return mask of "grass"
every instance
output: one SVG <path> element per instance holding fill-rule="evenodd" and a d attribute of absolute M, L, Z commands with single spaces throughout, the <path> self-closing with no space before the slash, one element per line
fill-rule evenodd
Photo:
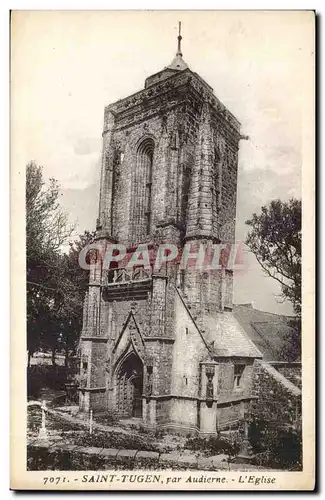
<path fill-rule="evenodd" d="M 116 432 L 102 432 L 96 430 L 96 433 L 90 435 L 89 431 L 85 431 L 72 438 L 71 442 L 74 444 L 87 447 L 110 448 L 138 450 L 160 452 L 167 452 L 172 451 L 170 447 L 162 445 L 155 439 L 149 435 L 132 433 L 127 434 Z"/>
<path fill-rule="evenodd" d="M 106 431 L 95 429 L 91 435 L 89 429 L 79 425 L 76 421 L 72 423 L 66 421 L 59 416 L 46 413 L 46 426 L 49 432 L 49 439 L 55 441 L 63 441 L 70 444 L 86 447 L 111 448 L 150 451 L 164 453 L 168 453 L 176 450 L 181 451 L 185 450 L 196 455 L 209 456 L 217 455 L 222 453 L 232 457 L 238 453 L 238 445 L 237 440 L 219 437 L 211 437 L 207 438 L 197 437 L 172 436 L 163 430 L 149 430 L 142 426 L 135 426 L 120 432 L 117 427 L 116 430 Z M 30 438 L 36 437 L 41 424 L 41 412 L 39 408 L 31 407 L 28 411 L 28 434 Z M 112 426 L 117 424 L 113 418 L 103 416 L 100 423 L 105 423 Z"/>
<path fill-rule="evenodd" d="M 130 429 L 129 432 L 107 431 L 94 430 L 92 434 L 77 422 L 74 423 L 68 422 L 58 416 L 46 413 L 46 427 L 48 431 L 50 440 L 61 440 L 67 443 L 88 447 L 127 449 L 148 451 L 167 452 L 172 448 L 166 444 L 159 442 L 158 435 L 161 439 L 163 433 L 156 433 L 152 431 Z M 37 407 L 32 407 L 28 409 L 28 434 L 29 438 L 36 438 L 41 425 L 41 410 Z"/>

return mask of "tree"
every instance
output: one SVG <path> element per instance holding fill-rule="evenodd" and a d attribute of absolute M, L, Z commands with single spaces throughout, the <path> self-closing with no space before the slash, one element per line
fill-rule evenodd
<path fill-rule="evenodd" d="M 68 223 L 67 219 L 67 215 L 60 206 L 59 201 L 59 194 L 60 187 L 57 181 L 53 178 L 49 179 L 49 184 L 47 187 L 43 178 L 43 168 L 34 162 L 30 162 L 27 166 L 26 171 L 26 225 L 27 259 L 35 257 L 40 258 L 40 252 L 46 253 L 49 252 L 59 253 L 61 247 L 66 241 L 71 234 L 72 228 Z"/>
<path fill-rule="evenodd" d="M 73 242 L 69 243 L 70 247 L 68 254 L 60 254 L 59 259 L 59 266 L 52 270 L 53 274 L 53 280 L 56 284 L 56 289 L 53 288 L 51 296 L 51 304 L 46 313 L 46 324 L 44 324 L 41 336 L 41 344 L 46 348 L 52 350 L 52 364 L 55 365 L 55 354 L 57 350 L 65 350 L 65 363 L 67 366 L 70 353 L 75 353 L 79 342 L 80 334 L 82 329 L 83 309 L 85 294 L 88 288 L 89 278 L 89 272 L 79 266 L 79 254 L 82 248 L 92 241 L 95 234 L 86 231 Z"/>
<path fill-rule="evenodd" d="M 29 359 L 40 345 L 47 342 L 46 335 L 51 338 L 55 336 L 52 332 L 55 328 L 55 312 L 60 296 L 60 279 L 62 275 L 61 259 L 62 260 L 61 246 L 71 234 L 72 228 L 68 223 L 66 214 L 59 205 L 59 185 L 55 179 L 50 179 L 47 187 L 43 178 L 43 168 L 30 161 L 26 168 L 26 270 L 27 292 L 27 346 Z"/>
<path fill-rule="evenodd" d="M 283 299 L 291 302 L 298 320 L 301 314 L 301 201 L 296 199 L 290 199 L 287 203 L 280 200 L 274 200 L 267 206 L 263 206 L 259 215 L 254 213 L 251 219 L 246 221 L 247 225 L 251 226 L 251 230 L 247 236 L 246 243 L 267 275 L 273 278 L 279 282 L 281 286 Z"/>
<path fill-rule="evenodd" d="M 44 183 L 42 168 L 33 162 L 27 164 L 26 177 L 26 239 L 27 253 L 26 257 L 27 271 L 27 341 L 29 361 L 35 350 L 41 347 L 52 351 L 52 362 L 55 366 L 55 354 L 58 349 L 65 349 L 67 364 L 69 353 L 76 350 L 82 328 L 83 308 L 85 293 L 88 287 L 89 272 L 79 266 L 79 252 L 95 237 L 95 232 L 86 231 L 73 242 L 69 243 L 70 247 L 68 254 L 62 252 L 62 245 L 67 242 L 74 228 L 68 224 L 67 216 L 60 206 L 59 201 L 59 185 L 54 179 L 50 179 L 48 186 Z"/>
<path fill-rule="evenodd" d="M 282 335 L 282 344 L 278 347 L 277 352 L 278 359 L 282 361 L 294 362 L 301 359 L 301 318 L 298 316 L 289 319 L 288 323 L 288 327 Z"/>
<path fill-rule="evenodd" d="M 88 290 L 89 278 L 89 271 L 88 271 L 79 266 L 79 254 L 82 249 L 94 239 L 95 232 L 86 231 L 82 234 L 78 236 L 80 237 L 73 242 L 69 243 L 70 247 L 68 254 L 63 256 L 62 263 L 62 279 L 61 283 L 62 297 L 60 308 L 58 308 L 58 322 L 61 341 L 66 353 L 66 364 L 68 359 L 69 350 L 75 351 L 79 340 L 82 328 L 83 312 L 83 307 L 86 291 Z"/>

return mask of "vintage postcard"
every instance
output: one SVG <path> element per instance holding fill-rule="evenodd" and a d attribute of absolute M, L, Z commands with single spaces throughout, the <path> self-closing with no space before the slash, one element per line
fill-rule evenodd
<path fill-rule="evenodd" d="M 12 489 L 55 490 L 313 490 L 315 486 L 314 195 L 315 103 L 315 13 L 311 11 L 11 11 L 11 229 L 12 247 L 11 420 L 11 485 Z"/>

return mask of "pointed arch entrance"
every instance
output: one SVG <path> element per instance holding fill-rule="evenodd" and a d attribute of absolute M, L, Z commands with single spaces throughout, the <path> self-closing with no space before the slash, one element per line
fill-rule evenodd
<path fill-rule="evenodd" d="M 119 417 L 124 418 L 129 418 L 133 417 L 142 418 L 142 403 L 143 381 L 143 363 L 137 354 L 133 351 L 125 356 L 118 365 L 116 371 L 116 404 Z"/>

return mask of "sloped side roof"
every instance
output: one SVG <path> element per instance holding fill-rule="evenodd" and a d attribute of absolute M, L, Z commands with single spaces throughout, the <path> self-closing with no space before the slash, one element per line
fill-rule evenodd
<path fill-rule="evenodd" d="M 252 357 L 257 358 L 262 358 L 262 354 L 246 334 L 243 328 L 242 328 L 232 312 L 225 312 L 221 313 L 211 313 L 203 318 L 202 332 L 209 343 L 213 343 L 213 349 L 216 356 Z"/>
<path fill-rule="evenodd" d="M 230 357 L 244 357 L 263 358 L 262 354 L 248 337 L 245 332 L 236 319 L 232 312 L 226 312 L 218 313 L 214 312 L 206 313 L 200 321 L 200 326 L 193 317 L 187 305 L 186 300 L 180 289 L 175 288 L 184 306 L 202 338 L 211 356 Z"/>
<path fill-rule="evenodd" d="M 279 358 L 279 353 L 286 342 L 286 339 L 292 328 L 290 327 L 289 322 L 293 317 L 274 314 L 254 309 L 251 304 L 242 304 L 240 305 L 234 305 L 233 311 L 236 318 L 250 339 L 259 349 L 262 352 L 264 360 L 269 361 L 282 361 Z"/>

